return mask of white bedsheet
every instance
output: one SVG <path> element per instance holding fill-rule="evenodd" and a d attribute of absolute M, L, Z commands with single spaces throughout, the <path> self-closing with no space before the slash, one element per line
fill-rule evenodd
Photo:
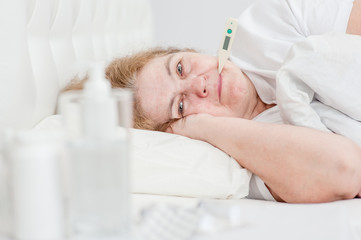
<path fill-rule="evenodd" d="M 134 194 L 132 197 L 134 217 L 142 210 L 153 204 L 169 204 L 173 206 L 187 208 L 194 208 L 200 202 L 206 205 L 208 210 L 204 216 L 200 218 L 200 223 L 196 232 L 191 239 L 202 240 L 225 239 L 229 240 L 236 239 L 276 239 L 280 240 L 285 239 L 316 240 L 325 239 L 330 240 L 343 239 L 361 239 L 361 199 L 357 199 L 318 204 L 291 204 L 248 199 L 234 200 L 204 200 L 193 198 L 171 197 L 151 195 Z"/>
<path fill-rule="evenodd" d="M 240 239 L 255 240 L 264 239 L 291 240 L 357 240 L 361 239 L 361 199 L 356 199 L 340 201 L 330 203 L 314 204 L 291 204 L 258 200 L 245 199 L 237 200 L 213 200 L 155 195 L 143 194 L 132 194 L 131 203 L 133 212 L 132 219 L 134 226 L 134 232 L 137 233 L 137 227 L 141 218 L 141 213 L 153 205 L 165 205 L 177 208 L 194 209 L 201 201 L 205 205 L 207 210 L 200 218 L 199 223 L 194 234 L 188 239 L 193 240 L 217 240 L 221 239 L 232 240 Z M 159 228 L 165 228 L 164 222 L 155 222 Z M 9 240 L 11 239 L 0 235 L 0 240 Z M 168 219 L 165 215 L 164 219 Z"/>

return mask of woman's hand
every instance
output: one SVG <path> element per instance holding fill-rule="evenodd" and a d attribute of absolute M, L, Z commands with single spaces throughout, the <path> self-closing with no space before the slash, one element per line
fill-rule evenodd
<path fill-rule="evenodd" d="M 214 116 L 207 114 L 201 113 L 199 114 L 193 114 L 188 116 L 184 118 L 182 118 L 173 123 L 166 131 L 167 132 L 182 135 L 191 138 L 195 139 L 202 140 L 204 139 L 204 135 L 205 129 L 202 128 L 202 123 L 208 119 L 214 118 Z"/>

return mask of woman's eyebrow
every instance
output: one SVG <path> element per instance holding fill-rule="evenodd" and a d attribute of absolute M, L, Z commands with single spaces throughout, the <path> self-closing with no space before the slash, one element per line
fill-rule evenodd
<path fill-rule="evenodd" d="M 170 64 L 172 60 L 172 59 L 174 56 L 174 54 L 170 54 L 166 60 L 165 63 L 165 67 L 169 76 L 171 76 L 171 72 L 170 68 L 171 70 Z"/>

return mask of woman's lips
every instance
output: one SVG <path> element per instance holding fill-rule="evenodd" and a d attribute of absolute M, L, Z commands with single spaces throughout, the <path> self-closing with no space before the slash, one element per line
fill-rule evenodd
<path fill-rule="evenodd" d="M 221 74 L 219 74 L 218 83 L 218 90 L 219 102 L 221 102 L 221 98 L 222 86 L 222 78 Z"/>

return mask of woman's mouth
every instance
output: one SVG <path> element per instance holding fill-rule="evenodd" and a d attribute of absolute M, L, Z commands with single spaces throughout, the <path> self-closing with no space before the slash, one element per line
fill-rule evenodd
<path fill-rule="evenodd" d="M 222 86 L 222 78 L 221 74 L 219 74 L 218 83 L 218 90 L 219 102 L 221 102 L 221 98 Z"/>

